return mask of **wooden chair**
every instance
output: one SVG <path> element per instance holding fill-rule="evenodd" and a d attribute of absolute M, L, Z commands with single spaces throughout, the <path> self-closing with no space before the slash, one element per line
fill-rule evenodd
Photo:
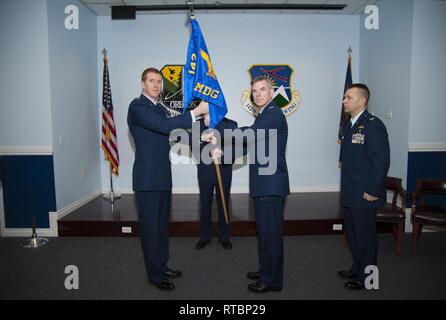
<path fill-rule="evenodd" d="M 417 179 L 416 189 L 413 195 L 412 202 L 412 223 L 413 227 L 412 236 L 412 256 L 416 256 L 416 245 L 421 235 L 422 229 L 424 225 L 431 226 L 446 227 L 446 179 Z M 435 195 L 443 195 L 444 201 L 442 205 L 427 205 L 425 202 L 425 195 Z"/>
<path fill-rule="evenodd" d="M 392 192 L 392 202 L 387 204 L 382 207 L 377 209 L 376 221 L 380 223 L 392 223 L 393 232 L 397 245 L 396 249 L 396 253 L 399 257 L 401 254 L 401 245 L 403 237 L 406 216 L 405 211 L 407 200 L 407 193 L 402 186 L 402 179 L 394 177 L 387 177 L 386 182 L 386 190 Z M 401 200 L 401 206 L 398 206 L 398 201 L 399 197 Z"/>

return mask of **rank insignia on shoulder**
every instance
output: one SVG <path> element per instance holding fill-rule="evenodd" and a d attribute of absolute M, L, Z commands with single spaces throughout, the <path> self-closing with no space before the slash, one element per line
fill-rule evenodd
<path fill-rule="evenodd" d="M 372 117 L 368 119 L 370 120 L 371 121 L 375 119 L 375 117 Z"/>
<path fill-rule="evenodd" d="M 358 126 L 358 129 L 362 129 L 366 128 L 362 125 Z"/>

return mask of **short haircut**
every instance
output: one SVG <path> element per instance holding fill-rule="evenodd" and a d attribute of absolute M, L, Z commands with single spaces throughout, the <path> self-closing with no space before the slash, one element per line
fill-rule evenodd
<path fill-rule="evenodd" d="M 153 73 L 158 74 L 162 77 L 163 77 L 161 72 L 157 69 L 153 67 L 148 67 L 150 68 L 145 69 L 142 74 L 141 76 L 141 80 L 144 81 L 146 80 L 148 72 L 149 73 Z"/>
<path fill-rule="evenodd" d="M 361 96 L 365 98 L 366 100 L 366 104 L 367 106 L 370 98 L 370 93 L 369 88 L 364 84 L 360 83 L 356 83 L 349 86 L 348 89 L 357 88 Z"/>
<path fill-rule="evenodd" d="M 273 87 L 273 83 L 271 79 L 265 76 L 258 76 L 254 78 L 251 82 L 251 86 L 258 82 L 262 81 L 266 81 L 268 85 L 268 86 L 271 90 Z"/>

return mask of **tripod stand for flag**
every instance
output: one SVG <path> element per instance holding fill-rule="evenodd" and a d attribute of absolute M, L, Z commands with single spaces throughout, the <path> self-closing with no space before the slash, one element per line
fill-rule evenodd
<path fill-rule="evenodd" d="M 113 185 L 113 166 L 114 165 L 110 164 L 110 171 L 109 169 L 110 175 L 110 189 L 108 193 L 103 194 L 103 198 L 109 200 L 113 203 L 115 199 L 119 199 L 121 196 L 122 195 L 118 192 L 115 192 Z"/>
<path fill-rule="evenodd" d="M 28 249 L 33 248 L 37 248 L 41 247 L 45 245 L 49 242 L 49 240 L 45 238 L 41 238 L 37 236 L 36 227 L 36 220 L 34 216 L 32 218 L 32 233 L 31 238 L 26 240 L 20 244 L 20 247 L 23 248 Z"/>

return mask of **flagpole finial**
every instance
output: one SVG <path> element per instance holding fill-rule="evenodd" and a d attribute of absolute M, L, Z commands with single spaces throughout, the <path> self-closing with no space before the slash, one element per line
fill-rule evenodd
<path fill-rule="evenodd" d="M 352 54 L 353 51 L 350 45 L 347 51 L 349 54 Z"/>
<path fill-rule="evenodd" d="M 189 5 L 189 13 L 190 19 L 195 19 L 193 4 L 193 0 L 187 0 L 187 4 Z"/>
<path fill-rule="evenodd" d="M 102 51 L 102 54 L 104 55 L 104 59 L 105 57 L 106 59 L 108 52 L 105 48 L 105 46 Z"/>

